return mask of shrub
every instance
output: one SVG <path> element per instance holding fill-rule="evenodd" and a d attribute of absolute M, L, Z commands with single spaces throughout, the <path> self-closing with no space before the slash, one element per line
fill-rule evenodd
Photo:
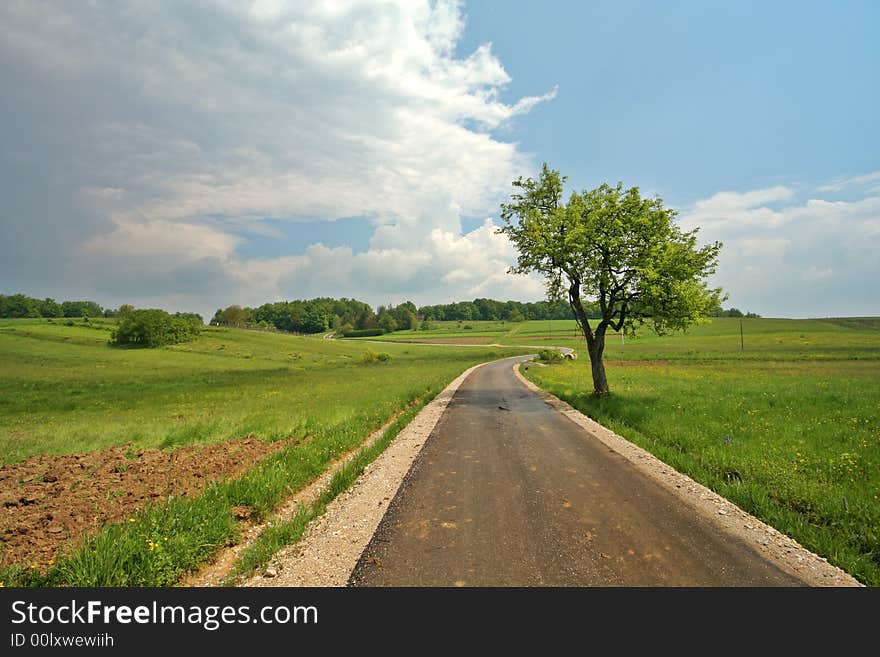
<path fill-rule="evenodd" d="M 344 333 L 344 337 L 367 337 L 383 335 L 385 332 L 385 330 L 380 328 L 375 328 L 373 329 L 365 329 L 355 330 L 349 331 Z"/>
<path fill-rule="evenodd" d="M 547 363 L 559 362 L 563 360 L 563 356 L 555 349 L 541 349 L 538 353 L 536 360 L 541 361 Z"/>
<path fill-rule="evenodd" d="M 174 317 L 162 310 L 156 309 L 138 309 L 130 312 L 121 318 L 117 328 L 112 334 L 110 344 L 115 345 L 129 345 L 147 347 L 156 347 L 164 345 L 180 343 L 194 339 L 199 333 L 199 328 L 195 321 Z"/>
<path fill-rule="evenodd" d="M 367 350 L 362 354 L 361 359 L 362 363 L 387 362 L 392 358 L 390 354 L 384 352 L 378 353 L 374 352 L 371 350 Z"/>

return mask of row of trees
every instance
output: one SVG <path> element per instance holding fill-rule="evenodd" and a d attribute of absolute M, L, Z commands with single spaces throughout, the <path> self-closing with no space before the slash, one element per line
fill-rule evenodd
<path fill-rule="evenodd" d="M 5 295 L 0 294 L 0 318 L 75 318 L 122 317 L 136 309 L 131 304 L 123 304 L 118 309 L 108 308 L 102 308 L 98 303 L 91 301 L 70 301 L 56 302 L 53 298 L 38 299 L 21 294 Z M 177 312 L 172 317 L 202 324 L 204 319 L 198 313 L 185 313 Z"/>
<path fill-rule="evenodd" d="M 59 303 L 50 298 L 40 299 L 29 297 L 23 294 L 15 294 L 11 295 L 0 295 L 0 318 L 27 318 L 100 317 L 105 316 L 105 310 L 97 303 L 90 301 L 64 301 Z"/>
<path fill-rule="evenodd" d="M 439 321 L 503 320 L 515 322 L 529 320 L 558 319 L 571 319 L 575 316 L 565 303 L 502 301 L 484 298 L 467 301 L 418 307 L 411 300 L 397 305 L 378 306 L 375 311 L 366 303 L 348 298 L 336 299 L 323 297 L 309 300 L 282 301 L 264 304 L 255 308 L 233 305 L 216 311 L 210 323 L 214 325 L 260 328 L 273 328 L 285 331 L 310 334 L 332 330 L 342 334 L 364 331 L 390 332 L 398 330 L 417 330 L 424 322 Z M 600 309 L 587 304 L 590 317 L 599 317 Z"/>
<path fill-rule="evenodd" d="M 754 318 L 762 317 L 759 314 L 751 312 L 744 313 L 736 307 L 732 307 L 728 309 L 723 309 L 720 305 L 708 313 L 708 317 L 713 317 Z"/>
<path fill-rule="evenodd" d="M 546 301 L 531 302 L 501 301 L 484 298 L 480 298 L 470 301 L 419 307 L 418 314 L 426 320 L 460 320 L 464 321 L 475 320 L 497 321 L 502 320 L 515 322 L 529 320 L 564 319 L 574 319 L 574 315 L 567 303 L 550 303 Z M 587 303 L 588 317 L 601 317 L 599 307 Z"/>
<path fill-rule="evenodd" d="M 337 299 L 323 297 L 309 300 L 280 301 L 272 303 L 267 303 L 255 308 L 233 305 L 216 311 L 210 323 L 214 325 L 269 328 L 298 333 L 317 333 L 346 326 L 357 329 L 378 328 L 377 315 L 368 304 L 352 299 L 343 298 Z"/>

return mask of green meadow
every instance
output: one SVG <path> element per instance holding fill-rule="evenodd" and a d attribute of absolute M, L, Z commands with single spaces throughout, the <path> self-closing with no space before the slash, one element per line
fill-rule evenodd
<path fill-rule="evenodd" d="M 320 475 L 334 459 L 359 447 L 370 433 L 401 412 L 394 430 L 466 368 L 479 362 L 523 352 L 504 348 L 455 349 L 417 345 L 373 345 L 267 332 L 208 327 L 194 342 L 154 349 L 129 349 L 107 346 L 112 320 L 0 320 L 0 459 L 7 464 L 35 454 L 78 453 L 124 443 L 171 450 L 181 446 L 250 436 L 269 441 L 289 437 L 310 437 L 277 451 L 236 479 L 214 482 L 195 498 L 171 498 L 138 511 L 127 523 L 106 525 L 96 534 L 69 546 L 46 572 L 10 563 L 0 569 L 0 583 L 22 585 L 173 586 L 184 574 L 199 568 L 224 546 L 237 543 L 240 531 L 234 512 L 244 506 L 255 521 L 265 520 L 282 501 Z M 320 499 L 323 506 L 351 482 L 351 469 L 337 477 Z M 357 459 L 361 469 L 394 435 L 390 434 Z M 279 546 L 282 537 L 272 535 L 271 545 Z M 309 510 L 314 517 L 324 507 Z"/>
<path fill-rule="evenodd" d="M 374 345 L 274 333 L 207 327 L 195 342 L 156 349 L 126 349 L 107 346 L 113 322 L 93 320 L 87 325 L 78 319 L 70 325 L 44 320 L 0 320 L 0 464 L 40 453 L 56 454 L 82 452 L 130 441 L 137 447 L 168 448 L 250 435 L 266 440 L 303 435 L 317 428 L 356 423 L 367 433 L 426 390 L 439 389 L 470 365 L 513 352 L 497 348 L 465 349 L 386 344 Z M 367 352 L 386 353 L 391 357 L 385 361 L 364 359 Z"/>
<path fill-rule="evenodd" d="M 612 396 L 600 400 L 592 396 L 588 359 L 528 370 L 529 379 L 665 461 L 869 584 L 880 585 L 880 319 L 834 320 L 744 319 L 742 341 L 739 319 L 716 319 L 683 335 L 662 338 L 645 334 L 634 340 L 610 339 L 606 356 Z"/>
<path fill-rule="evenodd" d="M 108 526 L 44 574 L 13 568 L 0 573 L 6 583 L 57 585 L 171 585 L 238 537 L 232 509 L 247 505 L 257 519 L 264 518 L 290 494 L 322 473 L 333 458 L 358 447 L 369 433 L 406 408 L 402 422 L 464 369 L 476 363 L 522 352 L 512 345 L 562 345 L 576 349 L 579 360 L 528 370 L 528 376 L 538 384 L 871 585 L 880 585 L 880 322 L 873 317 L 832 320 L 740 319 L 723 318 L 693 328 L 687 333 L 662 338 L 643 330 L 636 338 L 608 336 L 606 359 L 612 396 L 599 400 L 590 395 L 589 363 L 573 321 L 481 322 L 434 322 L 431 331 L 402 331 L 371 339 L 326 340 L 266 332 L 207 327 L 194 342 L 156 349 L 122 349 L 106 345 L 113 323 L 106 320 L 0 320 L 0 459 L 7 464 L 40 453 L 76 453 L 124 443 L 165 449 L 250 435 L 265 440 L 311 435 L 312 439 L 282 450 L 236 480 L 211 485 L 195 500 L 178 499 L 146 509 L 131 523 Z M 304 509 L 294 524 L 280 528 L 256 544 L 248 571 L 284 543 L 294 540 L 327 499 L 313 509 Z M 407 343 L 439 339 L 485 343 L 464 348 Z M 153 550 L 160 536 L 168 538 L 161 552 Z M 350 473 L 327 496 L 349 484 Z"/>

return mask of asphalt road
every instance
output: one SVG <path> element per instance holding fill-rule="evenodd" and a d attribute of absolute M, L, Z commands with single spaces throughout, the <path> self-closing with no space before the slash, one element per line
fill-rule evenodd
<path fill-rule="evenodd" d="M 512 364 L 524 357 L 495 362 L 474 371 L 461 387 L 431 434 L 348 581 L 354 586 L 791 586 L 803 584 L 771 563 L 740 539 L 721 533 L 712 523 L 679 501 L 675 496 L 528 390 L 512 373 Z"/>

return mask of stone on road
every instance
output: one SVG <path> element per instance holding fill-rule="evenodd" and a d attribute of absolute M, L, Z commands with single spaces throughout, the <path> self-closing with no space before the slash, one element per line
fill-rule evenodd
<path fill-rule="evenodd" d="M 353 572 L 348 583 L 361 586 L 534 586 L 645 585 L 787 586 L 804 584 L 772 563 L 740 539 L 718 531 L 718 527 L 527 389 L 512 373 L 512 364 L 521 358 L 498 361 L 479 368 L 463 383 L 429 438 Z"/>

